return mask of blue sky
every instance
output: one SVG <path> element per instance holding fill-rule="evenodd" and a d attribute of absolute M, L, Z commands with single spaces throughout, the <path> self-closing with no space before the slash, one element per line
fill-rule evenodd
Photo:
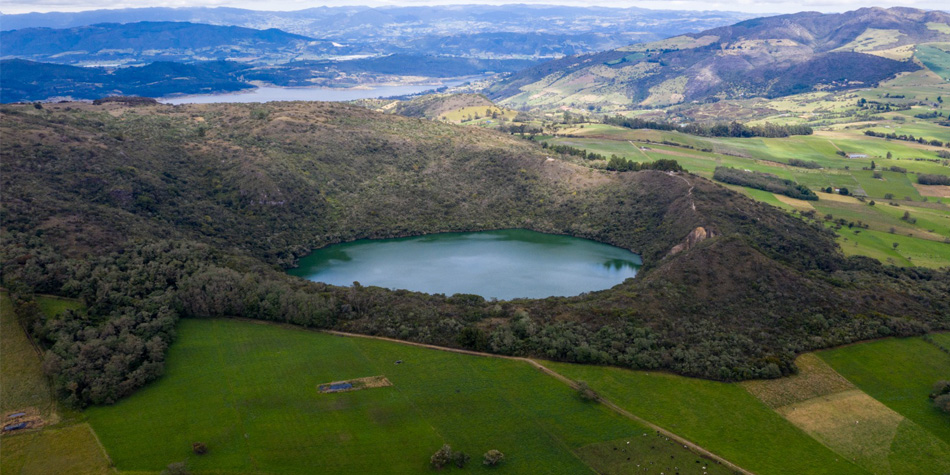
<path fill-rule="evenodd" d="M 399 6 L 415 6 L 457 4 L 497 4 L 514 3 L 537 4 L 555 4 L 581 6 L 639 7 L 654 9 L 696 10 L 726 10 L 756 13 L 789 13 L 801 11 L 839 12 L 872 6 L 888 7 L 903 6 L 930 9 L 950 10 L 947 0 L 884 0 L 884 2 L 868 0 L 675 0 L 660 1 L 640 0 L 585 1 L 579 0 L 401 0 L 273 0 L 266 2 L 255 0 L 31 0 L 8 0 L 3 2 L 0 11 L 7 14 L 31 12 L 76 11 L 99 9 L 154 7 L 159 6 L 171 7 L 222 6 L 260 10 L 295 10 L 322 6 L 359 5 L 382 6 L 386 5 Z"/>

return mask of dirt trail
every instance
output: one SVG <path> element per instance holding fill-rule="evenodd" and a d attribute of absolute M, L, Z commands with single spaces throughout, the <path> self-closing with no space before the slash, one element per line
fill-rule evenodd
<path fill-rule="evenodd" d="M 696 212 L 696 207 L 692 195 L 693 190 L 696 186 L 686 178 L 680 175 L 678 175 L 673 172 L 666 172 L 671 176 L 677 177 L 683 180 L 686 184 L 690 186 L 686 195 L 690 203 L 692 210 Z"/>
<path fill-rule="evenodd" d="M 513 360 L 524 362 L 534 367 L 574 389 L 578 388 L 578 383 L 530 358 L 516 357 L 445 347 L 421 343 L 406 341 L 385 337 L 364 335 L 352 333 L 328 330 L 322 330 L 321 332 L 338 336 L 362 338 L 379 340 L 436 350 L 476 356 Z M 622 416 L 639 423 L 673 440 L 699 455 L 718 462 L 727 467 L 739 473 L 750 475 L 754 473 L 735 464 L 695 443 L 637 416 L 622 408 L 598 394 L 597 401 Z M 261 323 L 260 321 L 246 320 Z"/>
<path fill-rule="evenodd" d="M 692 197 L 692 193 L 695 185 L 683 176 L 677 175 L 672 172 L 667 172 L 671 176 L 675 176 L 683 180 L 686 184 L 690 186 L 686 195 L 689 200 L 692 210 L 696 212 L 696 207 Z M 671 151 L 655 149 L 651 149 L 651 151 L 670 155 L 704 159 L 704 157 L 693 156 L 685 153 L 679 153 Z M 651 158 L 638 145 L 631 140 L 627 140 L 632 146 L 647 158 Z"/>

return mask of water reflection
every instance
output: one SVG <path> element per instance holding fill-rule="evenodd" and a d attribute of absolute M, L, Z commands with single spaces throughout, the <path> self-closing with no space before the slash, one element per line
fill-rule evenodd
<path fill-rule="evenodd" d="M 338 285 L 350 285 L 353 281 L 395 289 L 405 289 L 441 294 L 470 293 L 489 298 L 507 299 L 525 297 L 567 296 L 608 288 L 636 275 L 641 263 L 639 256 L 623 249 L 583 239 L 516 229 L 471 233 L 448 233 L 388 240 L 364 240 L 331 246 L 317 251 L 302 259 L 299 267 L 288 272 L 312 280 Z"/>

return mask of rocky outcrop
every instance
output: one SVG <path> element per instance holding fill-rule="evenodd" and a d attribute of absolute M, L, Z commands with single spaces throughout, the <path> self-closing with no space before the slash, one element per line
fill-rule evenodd
<path fill-rule="evenodd" d="M 701 226 L 699 226 L 689 233 L 682 243 L 678 244 L 671 249 L 669 255 L 675 255 L 690 249 L 699 243 L 705 240 L 716 236 L 717 234 L 714 230 L 710 229 L 708 230 Z"/>

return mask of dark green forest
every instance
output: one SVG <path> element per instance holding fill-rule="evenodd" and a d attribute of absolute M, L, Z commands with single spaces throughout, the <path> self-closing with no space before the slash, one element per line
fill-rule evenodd
<path fill-rule="evenodd" d="M 844 258 L 829 231 L 691 174 L 650 170 L 619 172 L 590 169 L 584 160 L 567 155 L 553 161 L 539 145 L 501 133 L 373 112 L 344 104 L 304 103 L 169 106 L 100 104 L 1 105 L 2 284 L 13 294 L 19 318 L 46 350 L 45 365 L 63 399 L 76 406 L 114 402 L 159 376 L 179 318 L 245 317 L 507 354 L 668 371 L 724 381 L 793 374 L 796 353 L 887 335 L 909 335 L 950 328 L 950 276 L 947 272 L 885 266 L 868 258 Z M 312 249 L 345 240 L 517 227 L 593 239 L 638 252 L 646 264 L 637 277 L 611 289 L 562 299 L 491 301 L 472 295 L 434 295 L 361 286 L 339 287 L 305 281 L 282 272 Z M 38 292 L 82 299 L 85 309 L 51 317 L 41 314 L 32 297 Z M 710 238 L 700 241 L 686 239 L 701 226 Z"/>

